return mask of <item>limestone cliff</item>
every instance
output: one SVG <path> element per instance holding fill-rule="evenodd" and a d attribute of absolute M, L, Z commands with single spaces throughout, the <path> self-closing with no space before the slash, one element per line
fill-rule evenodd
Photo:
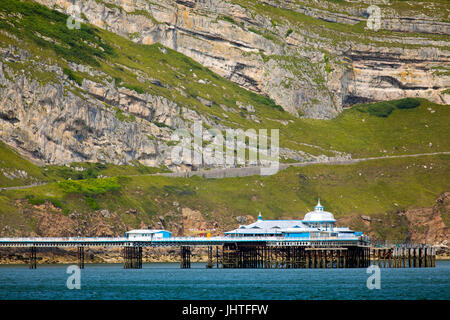
<path fill-rule="evenodd" d="M 100 95 L 102 90 L 107 91 L 107 96 L 135 109 L 135 113 L 141 113 L 142 117 L 133 122 L 121 121 L 117 118 L 113 109 L 88 95 L 81 96 L 65 88 L 67 77 L 58 66 L 49 66 L 61 82 L 43 84 L 24 75 L 18 76 L 13 75 L 12 70 L 0 62 L 0 99 L 2 124 L 0 134 L 2 140 L 27 154 L 31 159 L 42 160 L 47 163 L 61 164 L 76 161 L 94 161 L 116 163 L 127 163 L 135 159 L 149 166 L 161 164 L 167 145 L 158 143 L 149 137 L 167 138 L 168 133 L 151 122 L 156 121 L 171 124 L 177 121 L 177 116 L 172 114 L 178 112 L 177 106 L 167 100 L 149 95 L 139 97 L 126 88 L 118 90 L 114 88 L 94 88 L 89 81 L 82 84 L 86 89 Z M 10 53 L 9 48 L 5 48 L 4 56 Z M 146 107 L 139 109 L 139 102 Z M 21 59 L 18 54 L 17 59 Z"/>
<path fill-rule="evenodd" d="M 421 16 L 410 17 L 416 12 L 379 4 L 383 11 L 382 29 L 377 33 L 364 28 L 367 15 L 365 4 L 357 2 L 337 4 L 326 1 L 302 2 L 200 0 L 151 2 L 143 0 L 83 0 L 76 3 L 81 8 L 80 17 L 84 21 L 144 45 L 160 43 L 160 55 L 167 54 L 167 47 L 186 55 L 176 58 L 184 62 L 186 56 L 242 87 L 268 96 L 290 114 L 316 118 L 333 118 L 345 107 L 360 102 L 400 98 L 408 96 L 421 97 L 440 103 L 450 103 L 448 66 L 450 61 L 448 46 L 449 23 L 444 22 L 446 7 L 441 8 L 439 2 Z M 25 30 L 19 31 L 23 23 L 19 8 L 17 12 L 7 12 L 8 8 L 1 14 L 5 22 L 0 35 L 0 138 L 32 159 L 53 164 L 64 164 L 76 161 L 94 161 L 121 164 L 137 161 L 150 166 L 165 165 L 176 170 L 192 169 L 192 164 L 173 165 L 169 156 L 173 142 L 170 137 L 174 129 L 191 128 L 193 121 L 202 121 L 206 126 L 220 129 L 249 127 L 267 120 L 284 127 L 291 121 L 275 119 L 261 112 L 260 98 L 241 100 L 241 96 L 231 96 L 215 73 L 208 79 L 200 78 L 189 62 L 184 64 L 185 71 L 161 57 L 153 62 L 144 50 L 129 55 L 122 47 L 129 48 L 119 37 L 108 39 L 107 44 L 124 55 L 112 62 L 107 59 L 97 59 L 108 49 L 100 38 L 98 43 L 90 43 L 91 39 L 70 38 L 67 44 L 64 35 L 54 38 L 55 30 L 38 29 L 41 25 L 30 23 Z M 280 146 L 281 157 L 298 161 L 347 158 L 351 156 L 331 149 L 309 153 Z M 73 13 L 72 1 L 59 0 L 39 0 L 43 5 L 68 14 Z M 87 45 L 86 53 L 95 52 L 94 57 L 79 55 L 72 60 L 75 50 L 65 51 L 75 40 Z M 66 16 L 55 16 L 64 34 L 78 34 L 66 28 Z M 29 48 L 26 39 L 34 41 L 38 48 Z M 187 81 L 203 87 L 186 88 Z M 161 77 L 161 73 L 171 73 L 172 80 Z M 246 123 L 236 122 L 235 115 L 239 115 Z M 48 47 L 54 47 L 52 55 L 45 51 Z M 51 25 L 47 17 L 44 23 Z"/>
<path fill-rule="evenodd" d="M 246 88 L 268 95 L 286 110 L 294 114 L 300 113 L 308 117 L 321 118 L 335 117 L 344 107 L 360 102 L 396 99 L 403 97 L 423 97 L 435 102 L 446 104 L 450 103 L 450 95 L 444 92 L 450 85 L 448 70 L 450 59 L 448 36 L 450 32 L 450 23 L 445 22 L 449 8 L 439 2 L 424 7 L 411 4 L 404 9 L 405 1 L 389 4 L 384 1 L 371 1 L 381 7 L 381 29 L 378 33 L 364 28 L 368 13 L 366 4 L 362 1 L 335 2 L 325 1 L 249 1 L 203 0 L 175 1 L 164 0 L 157 3 L 143 0 L 84 0 L 79 2 L 83 20 L 144 44 L 159 42 L 194 59 L 203 65 Z M 71 2 L 63 0 L 39 0 L 42 4 L 66 12 L 70 11 Z"/>

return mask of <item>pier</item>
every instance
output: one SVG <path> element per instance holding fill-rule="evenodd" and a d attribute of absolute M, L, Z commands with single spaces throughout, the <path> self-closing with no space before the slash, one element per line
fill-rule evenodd
<path fill-rule="evenodd" d="M 434 248 L 423 244 L 379 243 L 371 243 L 370 238 L 362 232 L 354 231 L 346 227 L 336 227 L 333 214 L 324 210 L 319 200 L 313 211 L 307 212 L 303 220 L 264 220 L 260 213 L 256 222 L 246 225 L 241 225 L 237 229 L 225 232 L 224 236 L 188 237 L 172 237 L 171 232 L 164 230 L 140 229 L 127 231 L 123 237 L 18 238 L 0 238 L 0 247 L 30 248 L 29 269 L 36 269 L 37 261 L 37 249 L 42 248 L 63 248 L 72 247 L 77 248 L 78 266 L 84 269 L 84 249 L 89 247 L 122 248 L 124 269 L 142 269 L 143 248 L 160 247 L 178 247 L 180 251 L 180 269 L 190 269 L 192 250 L 203 247 L 207 250 L 207 268 L 250 268 L 366 268 L 372 264 L 385 268 L 416 268 L 435 267 L 436 252 Z"/>
<path fill-rule="evenodd" d="M 423 245 L 410 245 L 400 245 L 388 247 L 374 247 L 371 249 L 372 253 L 372 263 L 380 267 L 387 268 L 414 268 L 435 267 L 436 251 L 434 247 Z"/>
<path fill-rule="evenodd" d="M 187 269 L 191 268 L 191 252 L 196 248 L 205 248 L 207 252 L 207 259 L 206 268 L 282 268 L 290 269 L 307 268 L 365 268 L 373 264 L 383 268 L 416 268 L 435 267 L 436 253 L 434 247 L 417 244 L 399 244 L 387 246 L 372 245 L 363 240 L 359 240 L 323 238 L 319 240 L 307 241 L 295 238 L 283 239 L 276 237 L 172 237 L 164 239 L 138 240 L 132 240 L 124 237 L 116 238 L 111 238 L 91 237 L 93 238 L 0 238 L 0 247 L 13 248 L 29 248 L 29 269 L 37 269 L 37 253 L 40 248 L 77 248 L 77 264 L 81 269 L 85 267 L 85 248 L 122 248 L 123 265 L 125 269 L 142 269 L 143 247 L 178 247 L 180 251 L 180 268 Z"/>

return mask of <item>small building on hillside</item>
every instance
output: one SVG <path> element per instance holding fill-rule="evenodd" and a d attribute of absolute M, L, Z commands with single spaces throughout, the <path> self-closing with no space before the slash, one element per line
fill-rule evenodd
<path fill-rule="evenodd" d="M 304 220 L 263 220 L 261 214 L 258 216 L 258 220 L 252 224 L 239 226 L 236 230 L 225 232 L 225 236 L 232 237 L 266 237 L 295 238 L 301 240 L 330 239 L 343 240 L 357 240 L 363 233 L 354 231 L 347 227 L 335 227 L 335 220 L 332 213 L 325 211 L 319 200 L 313 211 L 306 213 Z"/>
<path fill-rule="evenodd" d="M 146 240 L 159 239 L 170 238 L 171 236 L 171 232 L 165 230 L 151 229 L 134 229 L 136 230 L 131 230 L 127 232 L 125 232 L 124 237 L 127 239 L 134 240 L 132 239 L 141 240 Z"/>

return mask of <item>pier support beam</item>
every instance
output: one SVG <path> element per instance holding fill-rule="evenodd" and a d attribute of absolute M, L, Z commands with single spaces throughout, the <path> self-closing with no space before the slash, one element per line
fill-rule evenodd
<path fill-rule="evenodd" d="M 432 267 L 435 267 L 436 257 L 436 252 L 435 248 L 432 248 Z"/>
<path fill-rule="evenodd" d="M 181 257 L 180 268 L 185 269 L 185 268 L 189 268 L 191 267 L 191 263 L 190 259 L 191 255 L 191 248 L 188 246 L 181 246 L 180 250 L 181 252 Z"/>
<path fill-rule="evenodd" d="M 378 264 L 379 267 L 390 268 L 415 268 L 434 267 L 433 263 L 435 256 L 433 247 L 421 245 L 419 247 L 416 245 L 404 245 L 390 248 L 373 248 L 372 255 L 374 264 Z"/>
<path fill-rule="evenodd" d="M 132 246 L 128 247 L 124 247 L 123 252 L 124 264 L 124 268 L 127 269 L 141 269 L 142 267 L 142 247 L 137 247 Z"/>
<path fill-rule="evenodd" d="M 238 266 L 238 261 L 237 257 L 238 253 L 236 244 L 224 244 L 222 250 L 222 268 L 237 268 Z"/>
<path fill-rule="evenodd" d="M 219 266 L 219 248 L 220 247 L 216 246 L 216 267 L 218 270 Z"/>
<path fill-rule="evenodd" d="M 30 248 L 29 264 L 29 268 L 32 269 L 36 269 L 37 267 L 37 248 L 34 246 L 33 246 L 31 247 Z"/>
<path fill-rule="evenodd" d="M 206 267 L 208 268 L 212 268 L 213 266 L 213 251 L 212 246 L 208 246 L 208 261 Z"/>
<path fill-rule="evenodd" d="M 78 247 L 77 253 L 78 261 L 78 266 L 80 269 L 84 269 L 84 259 L 85 261 L 84 247 Z"/>

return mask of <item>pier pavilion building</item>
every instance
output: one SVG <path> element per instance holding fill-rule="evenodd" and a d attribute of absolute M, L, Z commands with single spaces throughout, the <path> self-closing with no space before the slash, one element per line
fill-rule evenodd
<path fill-rule="evenodd" d="M 300 238 L 303 240 L 324 239 L 322 238 L 333 239 L 357 240 L 365 235 L 361 232 L 356 232 L 347 227 L 336 227 L 334 215 L 330 212 L 325 211 L 319 200 L 313 211 L 306 213 L 303 220 L 264 220 L 260 214 L 257 221 L 248 225 L 241 225 L 236 229 L 231 231 L 225 232 L 225 236 L 232 237 L 269 237 L 292 238 Z"/>
<path fill-rule="evenodd" d="M 150 240 L 155 239 L 163 239 L 170 238 L 171 236 L 171 232 L 165 230 L 153 229 L 134 229 L 136 230 L 131 230 L 127 232 L 124 234 L 125 238 L 131 240 L 146 239 Z"/>

